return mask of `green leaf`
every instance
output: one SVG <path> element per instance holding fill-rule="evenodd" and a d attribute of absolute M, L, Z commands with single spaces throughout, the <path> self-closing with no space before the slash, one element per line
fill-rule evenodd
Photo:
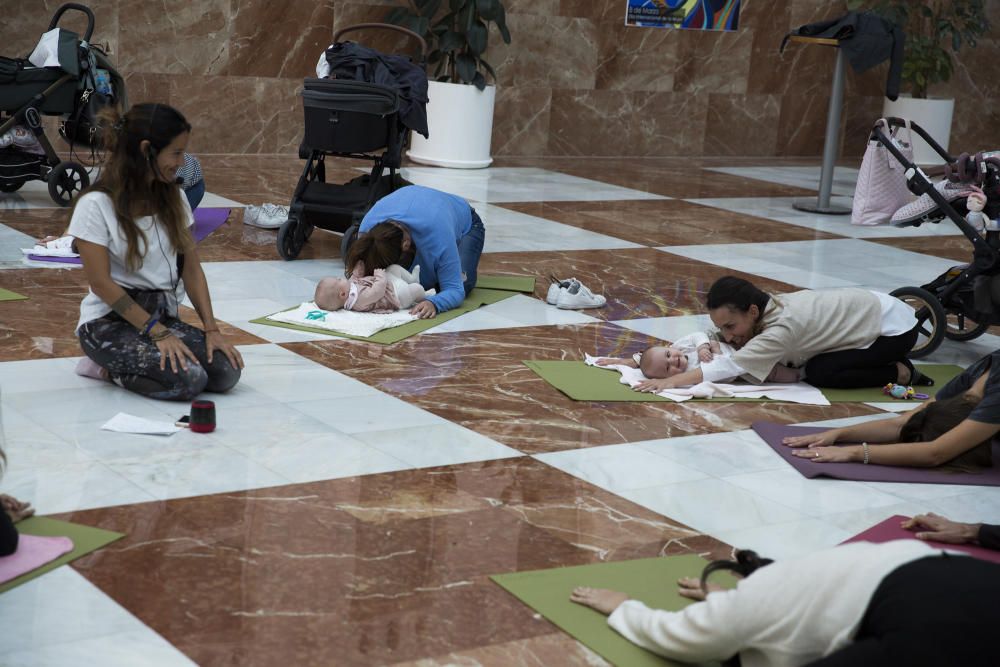
<path fill-rule="evenodd" d="M 495 18 L 499 12 L 499 8 L 502 4 L 497 0 L 475 0 L 477 9 L 480 16 L 487 21 L 495 20 Z"/>
<path fill-rule="evenodd" d="M 449 30 L 440 37 L 440 49 L 445 52 L 450 52 L 464 48 L 466 41 L 466 37 L 459 33 Z"/>
<path fill-rule="evenodd" d="M 450 0 L 449 5 L 452 12 L 456 13 L 463 9 L 470 0 Z"/>
<path fill-rule="evenodd" d="M 488 73 L 495 83 L 497 80 L 497 76 L 495 71 L 493 67 L 486 61 L 480 58 L 478 62 L 481 67 Z"/>
<path fill-rule="evenodd" d="M 421 15 L 429 20 L 437 13 L 441 5 L 442 0 L 424 0 L 423 5 L 421 8 Z"/>
<path fill-rule="evenodd" d="M 401 25 L 404 19 L 409 16 L 409 12 L 405 8 L 399 7 L 390 9 L 385 15 L 384 20 L 385 22 L 396 25 Z"/>
<path fill-rule="evenodd" d="M 494 20 L 497 25 L 504 43 L 509 44 L 511 43 L 511 37 L 506 24 L 506 16 L 504 6 L 500 3 L 498 14 Z"/>
<path fill-rule="evenodd" d="M 440 61 L 444 56 L 443 52 L 439 49 L 434 49 L 428 56 L 428 63 L 434 64 Z"/>
<path fill-rule="evenodd" d="M 473 85 L 474 85 L 481 91 L 485 88 L 486 84 L 486 80 L 481 73 L 477 71 L 472 81 Z"/>
<path fill-rule="evenodd" d="M 466 54 L 459 54 L 456 59 L 456 66 L 458 75 L 462 83 L 471 83 L 476 75 L 476 62 L 474 58 Z"/>
<path fill-rule="evenodd" d="M 467 34 L 468 45 L 472 55 L 477 56 L 481 54 L 486 50 L 488 38 L 488 30 L 485 24 L 477 20 L 473 24 Z"/>

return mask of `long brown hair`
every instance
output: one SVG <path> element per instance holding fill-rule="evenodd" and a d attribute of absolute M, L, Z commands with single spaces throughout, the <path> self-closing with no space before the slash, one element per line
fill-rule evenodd
<path fill-rule="evenodd" d="M 180 254 L 194 243 L 188 228 L 179 185 L 160 180 L 155 155 L 183 133 L 191 131 L 191 126 L 180 112 L 166 104 L 145 103 L 133 106 L 123 117 L 114 106 L 102 110 L 99 115 L 103 145 L 108 154 L 98 179 L 87 191 L 105 193 L 112 199 L 118 223 L 127 242 L 126 267 L 131 270 L 141 267 L 148 245 L 147 237 L 136 224 L 135 218 L 153 214 L 163 226 L 174 250 Z M 142 149 L 142 141 L 148 141 L 152 150 L 147 152 Z"/>
<path fill-rule="evenodd" d="M 345 261 L 345 275 L 350 276 L 354 267 L 358 261 L 363 262 L 366 274 L 371 274 L 374 269 L 384 269 L 393 264 L 398 264 L 403 253 L 404 233 L 398 224 L 390 220 L 386 220 L 375 225 L 365 233 L 359 234 L 351 246 Z"/>
<path fill-rule="evenodd" d="M 931 402 L 924 408 L 914 412 L 901 428 L 899 438 L 901 442 L 930 442 L 951 430 L 968 418 L 972 411 L 978 404 L 978 400 L 966 394 L 962 393 L 947 399 Z"/>

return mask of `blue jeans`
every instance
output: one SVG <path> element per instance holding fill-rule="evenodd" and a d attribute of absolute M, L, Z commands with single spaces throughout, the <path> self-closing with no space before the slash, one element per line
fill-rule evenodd
<path fill-rule="evenodd" d="M 183 191 L 188 200 L 192 211 L 196 209 L 200 203 L 206 191 L 204 179 L 203 179 Z"/>
<path fill-rule="evenodd" d="M 476 285 L 477 279 L 478 266 L 485 242 L 485 227 L 478 213 L 472 208 L 472 224 L 468 233 L 459 240 L 458 249 L 462 271 L 465 275 L 464 288 L 467 296 Z"/>

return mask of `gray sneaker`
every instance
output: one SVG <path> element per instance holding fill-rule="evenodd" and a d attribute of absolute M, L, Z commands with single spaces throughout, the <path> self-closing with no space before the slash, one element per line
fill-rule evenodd
<path fill-rule="evenodd" d="M 267 229 L 274 229 L 279 227 L 287 221 L 288 217 L 288 207 L 278 205 L 271 203 L 266 203 L 261 206 L 247 206 L 244 212 L 244 224 Z"/>

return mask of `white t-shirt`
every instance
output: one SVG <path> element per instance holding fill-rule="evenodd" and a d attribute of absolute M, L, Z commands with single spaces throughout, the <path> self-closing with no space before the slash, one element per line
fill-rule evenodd
<path fill-rule="evenodd" d="M 107 248 L 110 262 L 110 276 L 115 283 L 127 289 L 161 290 L 174 294 L 173 303 L 174 309 L 183 297 L 183 289 L 177 267 L 177 253 L 170 243 L 166 229 L 152 215 L 136 219 L 137 226 L 146 236 L 146 245 L 140 237 L 140 252 L 145 248 L 141 266 L 134 270 L 126 269 L 127 241 L 118 223 L 111 198 L 106 193 L 92 192 L 84 195 L 77 202 L 68 231 L 69 235 Z M 82 301 L 77 329 L 84 324 L 104 316 L 111 312 L 110 305 L 106 303 L 91 290 Z M 194 223 L 193 215 L 185 197 L 178 195 L 183 203 L 188 226 Z"/>

